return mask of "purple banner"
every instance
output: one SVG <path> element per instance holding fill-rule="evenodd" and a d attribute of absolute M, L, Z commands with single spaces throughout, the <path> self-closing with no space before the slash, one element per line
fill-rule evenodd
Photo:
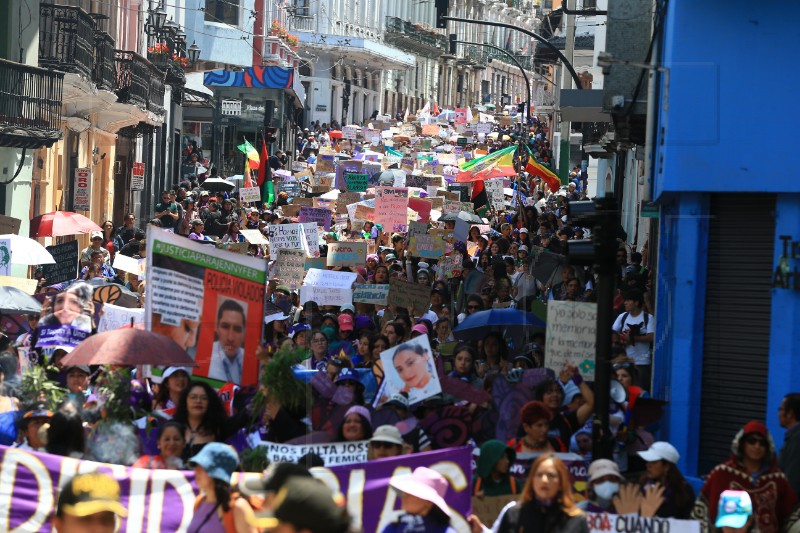
<path fill-rule="evenodd" d="M 119 465 L 111 465 L 0 446 L 0 524 L 6 524 L 11 532 L 33 532 L 50 533 L 52 529 L 49 520 L 54 513 L 58 495 L 58 487 L 78 473 L 101 471 L 117 479 L 121 487 L 122 503 L 129 511 L 128 519 L 123 520 L 120 532 L 165 531 L 184 532 L 192 518 L 196 493 L 193 471 L 135 469 Z M 401 514 L 399 496 L 388 484 L 392 476 L 408 474 L 417 466 L 427 466 L 441 473 L 451 483 L 446 499 L 453 510 L 452 526 L 459 532 L 470 532 L 465 519 L 471 509 L 471 447 L 462 447 L 344 466 L 313 469 L 315 475 L 333 489 L 346 494 L 348 501 L 348 510 L 362 531 L 380 531 Z M 246 474 L 234 479 L 235 483 L 259 474 Z"/>
<path fill-rule="evenodd" d="M 65 346 L 74 347 L 79 344 L 91 334 L 91 332 L 80 329 L 70 325 L 60 325 L 44 326 L 39 327 L 39 334 L 36 347 Z"/>

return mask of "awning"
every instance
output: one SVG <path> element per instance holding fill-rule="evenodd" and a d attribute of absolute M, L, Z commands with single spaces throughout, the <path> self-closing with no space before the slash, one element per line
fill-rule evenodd
<path fill-rule="evenodd" d="M 217 70 L 204 73 L 203 82 L 204 87 L 238 87 L 280 89 L 293 89 L 294 69 L 290 68 L 274 66 L 252 66 L 241 71 Z"/>
<path fill-rule="evenodd" d="M 186 74 L 186 78 L 185 89 L 191 90 L 194 93 L 206 94 L 209 97 L 213 97 L 213 92 L 204 85 L 204 72 L 194 72 Z"/>

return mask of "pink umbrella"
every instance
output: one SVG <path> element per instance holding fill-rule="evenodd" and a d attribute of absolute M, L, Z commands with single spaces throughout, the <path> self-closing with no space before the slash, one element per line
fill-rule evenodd
<path fill-rule="evenodd" d="M 33 238 L 50 236 L 53 237 L 78 234 L 86 234 L 95 231 L 102 231 L 102 228 L 86 217 L 77 213 L 64 211 L 58 211 L 38 216 L 31 220 L 29 236 Z"/>

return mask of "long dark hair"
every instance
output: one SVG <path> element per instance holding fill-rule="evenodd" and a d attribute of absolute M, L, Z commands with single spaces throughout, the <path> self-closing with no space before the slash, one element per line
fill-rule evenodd
<path fill-rule="evenodd" d="M 76 452 L 82 455 L 85 451 L 85 434 L 83 428 L 83 422 L 81 416 L 75 412 L 63 411 L 60 410 L 55 413 L 51 419 L 49 428 L 47 430 L 47 438 L 46 451 L 51 454 L 63 456 L 68 456 Z"/>
<path fill-rule="evenodd" d="M 191 381 L 182 394 L 174 415 L 172 420 L 188 426 L 188 411 L 187 407 L 188 397 L 191 391 L 196 388 L 202 388 L 208 398 L 208 407 L 197 429 L 201 429 L 217 437 L 219 436 L 224 422 L 227 417 L 224 407 L 221 400 L 211 386 L 204 382 L 196 381 Z"/>
<path fill-rule="evenodd" d="M 168 387 L 168 381 L 176 374 L 172 374 L 167 378 L 162 380 L 158 391 L 153 401 L 153 406 L 162 406 L 166 409 L 167 402 L 170 398 Z M 190 376 L 186 375 L 190 378 Z M 185 371 L 182 372 L 186 373 Z"/>
<path fill-rule="evenodd" d="M 676 510 L 686 509 L 694 499 L 694 494 L 693 490 L 688 482 L 675 464 L 661 460 L 669 465 L 665 478 L 665 484 L 672 492 L 672 501 Z M 643 486 L 650 481 L 645 474 L 640 477 L 640 484 Z"/>

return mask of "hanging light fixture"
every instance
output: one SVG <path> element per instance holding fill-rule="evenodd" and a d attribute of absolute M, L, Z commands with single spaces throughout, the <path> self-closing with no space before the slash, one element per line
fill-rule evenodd
<path fill-rule="evenodd" d="M 152 18 L 152 25 L 156 32 L 161 32 L 165 24 L 167 16 L 166 12 L 160 4 L 151 14 Z"/>
<path fill-rule="evenodd" d="M 192 67 L 195 66 L 199 58 L 201 51 L 200 47 L 199 47 L 194 40 L 192 44 L 188 49 L 188 58 Z"/>

